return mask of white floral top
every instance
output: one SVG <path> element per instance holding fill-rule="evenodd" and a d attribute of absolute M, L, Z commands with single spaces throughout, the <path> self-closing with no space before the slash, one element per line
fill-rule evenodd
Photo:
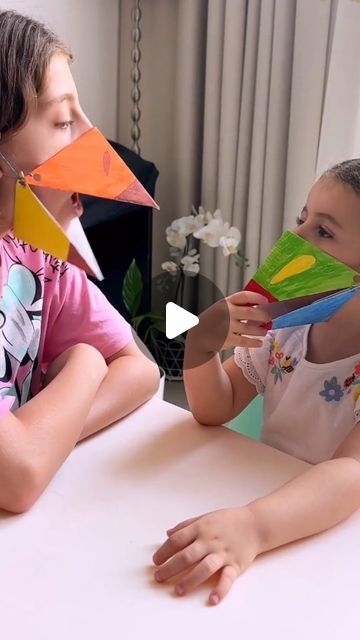
<path fill-rule="evenodd" d="M 263 442 L 301 459 L 315 464 L 332 457 L 337 448 L 360 419 L 360 353 L 331 363 L 317 364 L 306 361 L 308 335 L 311 324 L 302 327 L 281 329 L 268 332 L 262 347 L 253 349 L 235 348 L 234 356 L 236 364 L 241 367 L 246 378 L 255 385 L 258 392 L 264 395 L 264 424 L 261 437 Z"/>

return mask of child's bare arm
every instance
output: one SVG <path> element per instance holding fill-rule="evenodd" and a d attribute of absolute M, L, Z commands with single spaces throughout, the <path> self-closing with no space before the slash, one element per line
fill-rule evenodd
<path fill-rule="evenodd" d="M 12 414 L 6 415 L 0 422 L 0 507 L 15 512 L 24 511 L 34 503 L 73 448 L 78 440 L 96 393 L 107 372 L 107 367 L 104 359 L 96 349 L 86 344 L 79 344 L 65 351 L 53 364 L 57 374 L 42 391 Z"/>
<path fill-rule="evenodd" d="M 132 342 L 108 360 L 108 372 L 98 390 L 80 435 L 80 440 L 100 430 L 128 414 L 153 396 L 159 385 L 159 367 L 142 353 L 134 341 Z"/>
<path fill-rule="evenodd" d="M 255 386 L 248 382 L 240 369 L 236 364 L 233 357 L 228 358 L 222 365 L 219 354 L 213 354 L 204 364 L 194 368 L 184 369 L 184 380 L 189 407 L 195 419 L 203 425 L 214 426 L 223 424 L 231 420 L 241 412 L 257 394 Z"/>
<path fill-rule="evenodd" d="M 273 493 L 252 503 L 250 507 L 255 517 L 257 526 L 261 536 L 262 552 L 298 539 L 323 531 L 335 525 L 349 516 L 360 507 L 360 428 L 357 424 L 339 448 L 332 459 L 314 466 Z"/>
<path fill-rule="evenodd" d="M 247 381 L 241 370 L 235 363 L 232 356 L 222 365 L 218 351 L 219 347 L 224 350 L 234 346 L 259 347 L 262 343 L 261 339 L 267 332 L 260 325 L 269 321 L 269 316 L 265 312 L 248 305 L 258 305 L 264 303 L 264 298 L 260 294 L 242 291 L 216 303 L 200 316 L 200 323 L 189 331 L 186 341 L 184 368 L 184 382 L 189 406 L 194 416 L 200 423 L 208 425 L 218 425 L 230 420 L 241 412 L 256 395 L 256 387 Z M 223 336 L 222 345 L 218 343 Z M 245 322 L 251 320 L 251 325 Z"/>
<path fill-rule="evenodd" d="M 167 539 L 154 556 L 154 561 L 158 568 L 155 575 L 157 580 L 162 581 L 175 578 L 175 591 L 182 595 L 209 579 L 214 573 L 219 572 L 218 580 L 209 597 L 210 604 L 216 604 L 224 598 L 237 577 L 247 569 L 257 555 L 290 542 L 313 535 L 330 528 L 345 519 L 360 507 L 360 428 L 357 424 L 353 431 L 336 453 L 334 458 L 310 468 L 272 493 L 244 506 L 212 512 L 179 524 L 168 531 Z"/>

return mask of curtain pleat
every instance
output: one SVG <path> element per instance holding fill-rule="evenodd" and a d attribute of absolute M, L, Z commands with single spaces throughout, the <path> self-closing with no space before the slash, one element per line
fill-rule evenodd
<path fill-rule="evenodd" d="M 208 210 L 221 209 L 225 219 L 242 232 L 242 249 L 250 265 L 243 272 L 219 250 L 201 246 L 201 273 L 216 283 L 225 296 L 237 290 L 254 272 L 284 228 L 292 228 L 297 214 L 315 177 L 322 115 L 329 112 L 330 93 L 325 94 L 327 77 L 333 74 L 333 42 L 337 37 L 337 0 L 148 0 L 142 1 L 142 154 L 155 162 L 160 172 L 156 196 L 163 211 L 154 215 L 154 272 L 159 273 L 160 262 L 169 258 L 163 230 L 174 218 L 190 214 L 191 204 L 201 204 Z M 125 43 L 128 35 L 131 0 L 121 0 Z M 122 114 L 118 131 L 126 144 L 127 115 Z M 120 67 L 120 111 L 123 81 L 127 63 L 122 59 Z M 360 5 L 349 0 L 338 0 L 354 5 L 360 14 Z M 127 53 L 123 44 L 121 51 L 123 56 Z M 360 116 L 357 122 L 360 136 Z"/>

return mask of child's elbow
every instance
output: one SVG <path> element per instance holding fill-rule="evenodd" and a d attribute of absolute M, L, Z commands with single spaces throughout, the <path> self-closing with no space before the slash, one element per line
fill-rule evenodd
<path fill-rule="evenodd" d="M 16 468 L 8 482 L 3 485 L 4 489 L 4 493 L 2 492 L 0 507 L 1 508 L 15 514 L 19 514 L 27 512 L 34 504 L 42 493 L 44 489 L 43 485 L 40 480 L 38 471 L 34 469 L 31 465 L 25 464 Z"/>
<path fill-rule="evenodd" d="M 211 414 L 207 409 L 203 410 L 199 408 L 192 406 L 189 402 L 189 408 L 194 418 L 201 426 L 210 427 L 214 427 L 223 425 L 230 420 L 224 414 L 220 415 L 216 415 L 212 412 Z"/>

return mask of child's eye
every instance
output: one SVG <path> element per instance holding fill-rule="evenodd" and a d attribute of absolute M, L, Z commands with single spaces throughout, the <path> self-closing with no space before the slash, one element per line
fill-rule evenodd
<path fill-rule="evenodd" d="M 320 237 L 325 238 L 333 238 L 333 236 L 327 229 L 322 226 L 320 226 L 318 230 L 318 233 Z"/>
<path fill-rule="evenodd" d="M 70 120 L 61 122 L 55 124 L 56 127 L 60 129 L 65 130 L 72 126 L 74 123 L 74 121 L 73 120 Z"/>

